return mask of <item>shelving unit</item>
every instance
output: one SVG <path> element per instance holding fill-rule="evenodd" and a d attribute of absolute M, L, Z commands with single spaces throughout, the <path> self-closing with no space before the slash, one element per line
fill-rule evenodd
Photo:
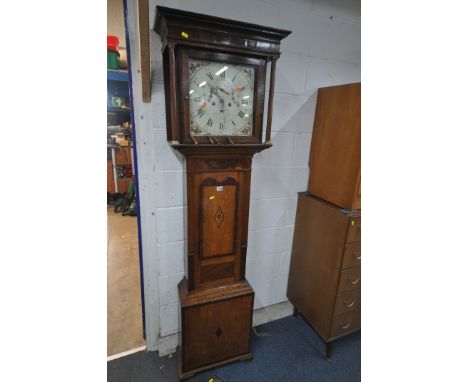
<path fill-rule="evenodd" d="M 128 99 L 129 95 L 128 79 L 128 72 L 125 70 L 117 70 L 107 69 L 107 91 L 108 95 L 107 103 L 108 123 L 115 125 L 120 125 L 124 121 L 130 121 L 131 115 L 129 108 L 112 107 L 112 97 L 124 97 Z M 132 177 L 118 178 L 118 166 L 132 166 L 132 174 L 134 174 L 133 153 L 133 146 L 121 147 L 108 145 L 109 151 L 107 161 L 107 191 L 112 193 L 116 192 L 127 193 Z"/>
<path fill-rule="evenodd" d="M 117 70 L 107 69 L 107 80 L 117 81 L 124 82 L 128 82 L 128 72 L 125 70 Z"/>
<path fill-rule="evenodd" d="M 107 146 L 111 151 L 111 159 L 108 158 L 107 171 L 108 172 L 107 191 L 112 193 L 117 192 L 126 192 L 128 189 L 132 178 L 130 177 L 118 178 L 117 168 L 120 166 L 131 166 L 132 170 L 132 174 L 134 174 L 133 151 L 133 147 L 123 147 Z"/>

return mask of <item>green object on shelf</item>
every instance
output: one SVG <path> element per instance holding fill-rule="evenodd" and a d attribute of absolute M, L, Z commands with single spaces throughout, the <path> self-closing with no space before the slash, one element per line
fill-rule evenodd
<path fill-rule="evenodd" d="M 110 69 L 119 69 L 119 52 L 115 51 L 109 51 L 108 49 L 107 54 L 107 68 Z"/>

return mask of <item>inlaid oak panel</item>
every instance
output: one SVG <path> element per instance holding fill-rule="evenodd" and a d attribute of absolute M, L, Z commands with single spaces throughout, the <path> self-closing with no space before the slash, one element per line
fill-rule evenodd
<path fill-rule="evenodd" d="M 189 256 L 188 273 L 193 275 L 193 284 L 189 283 L 189 288 L 209 288 L 243 279 L 243 274 L 241 245 L 243 244 L 244 231 L 247 227 L 246 217 L 243 212 L 246 207 L 246 181 L 251 173 L 242 171 L 232 171 L 226 172 L 210 171 L 201 173 L 188 173 L 187 184 L 192 191 L 188 196 L 188 200 L 192 201 L 188 213 L 190 223 L 193 229 L 189 233 L 188 249 L 193 255 Z M 189 162 L 191 169 L 193 164 Z"/>
<path fill-rule="evenodd" d="M 202 258 L 217 256 L 232 255 L 235 251 L 236 223 L 237 217 L 238 195 L 238 183 L 230 177 L 223 182 L 218 182 L 212 178 L 208 178 L 201 185 L 200 199 L 201 221 L 201 249 L 200 253 Z"/>

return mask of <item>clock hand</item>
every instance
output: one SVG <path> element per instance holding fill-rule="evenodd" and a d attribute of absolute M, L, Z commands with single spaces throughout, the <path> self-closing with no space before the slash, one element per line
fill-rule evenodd
<path fill-rule="evenodd" d="M 225 107 L 224 98 L 219 97 L 221 107 L 220 111 L 223 115 L 223 126 L 227 125 L 226 124 L 226 118 Z"/>
<path fill-rule="evenodd" d="M 226 126 L 226 113 L 223 113 L 223 124 L 224 122 L 223 126 Z"/>
<path fill-rule="evenodd" d="M 222 98 L 218 96 L 220 103 L 220 107 L 221 105 L 220 111 L 224 113 L 225 109 L 224 108 L 225 104 L 224 103 L 224 98 Z"/>
<path fill-rule="evenodd" d="M 219 87 L 218 86 L 218 90 L 219 90 L 227 95 L 230 95 L 227 91 Z"/>
<path fill-rule="evenodd" d="M 210 93 L 214 95 L 217 95 L 218 96 L 217 88 L 210 85 Z"/>

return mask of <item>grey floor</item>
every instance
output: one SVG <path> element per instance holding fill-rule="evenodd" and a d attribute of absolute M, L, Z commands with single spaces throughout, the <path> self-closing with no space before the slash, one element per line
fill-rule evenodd
<path fill-rule="evenodd" d="M 246 362 L 237 362 L 215 369 L 200 373 L 189 380 L 194 382 L 209 381 L 212 377 L 214 382 L 248 381 L 303 381 L 326 382 L 360 382 L 360 348 L 361 344 L 360 331 L 335 341 L 332 345 L 332 354 L 329 360 L 324 358 L 324 346 L 320 339 L 300 315 L 296 317 L 288 317 L 256 327 L 256 332 L 266 334 L 262 336 L 252 335 L 252 352 L 254 360 Z M 108 382 L 116 382 L 177 381 L 176 362 L 176 356 L 159 358 L 157 353 L 144 351 L 115 360 L 108 363 Z"/>

